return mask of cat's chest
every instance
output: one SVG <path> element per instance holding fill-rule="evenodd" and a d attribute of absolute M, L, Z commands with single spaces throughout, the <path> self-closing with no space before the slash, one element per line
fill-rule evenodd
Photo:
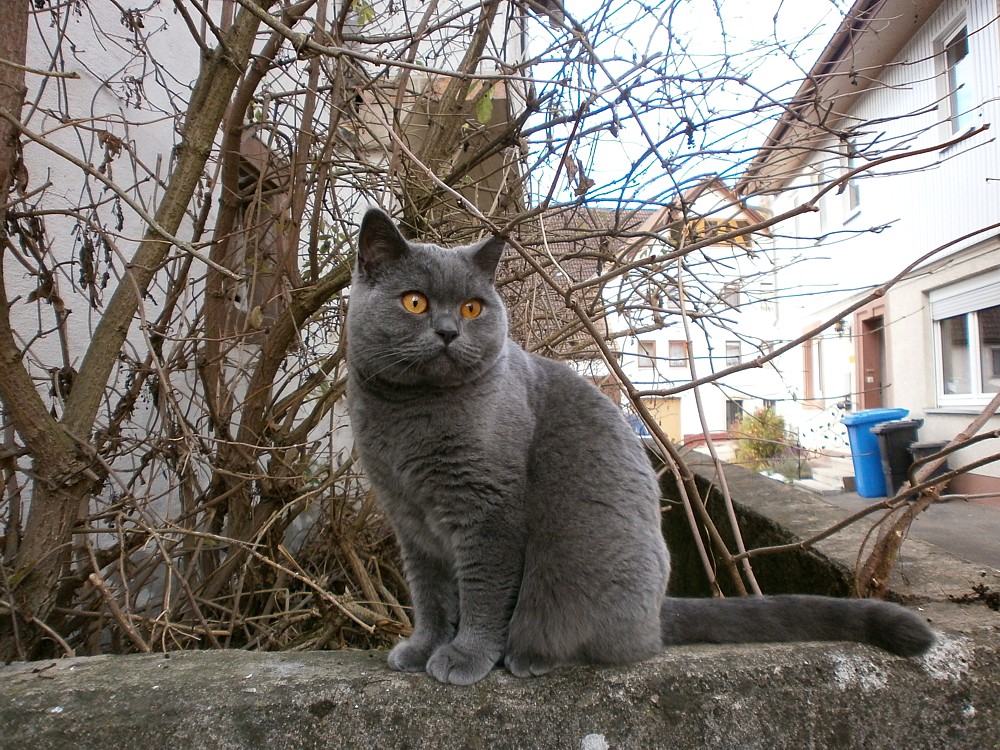
<path fill-rule="evenodd" d="M 352 419 L 362 456 L 372 473 L 390 473 L 399 477 L 410 477 L 410 481 L 430 480 L 447 474 L 456 464 L 488 460 L 490 439 L 497 421 L 493 419 L 495 394 L 488 392 L 484 394 L 447 393 L 398 402 L 382 399 L 363 393 L 354 394 L 351 406 Z"/>
<path fill-rule="evenodd" d="M 525 475 L 533 424 L 528 410 L 518 395 L 499 388 L 486 388 L 471 392 L 455 392 L 399 402 L 381 399 L 362 392 L 353 394 L 351 410 L 362 460 L 384 503 L 390 505 L 397 502 L 462 506 L 477 494 L 516 494 Z"/>

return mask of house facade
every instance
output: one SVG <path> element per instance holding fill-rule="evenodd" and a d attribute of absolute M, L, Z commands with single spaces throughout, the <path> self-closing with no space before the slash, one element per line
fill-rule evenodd
<path fill-rule="evenodd" d="M 676 256 L 645 269 L 639 277 L 627 275 L 606 293 L 612 307 L 619 309 L 613 323 L 624 370 L 667 436 L 678 443 L 699 443 L 706 433 L 716 438 L 731 437 L 732 428 L 743 414 L 774 405 L 790 396 L 779 372 L 771 365 L 742 369 L 717 378 L 716 373 L 747 363 L 771 351 L 776 312 L 774 301 L 775 267 L 771 238 L 767 232 L 736 234 L 740 228 L 761 224 L 765 217 L 741 201 L 718 177 L 710 177 L 684 192 L 677 200 L 648 216 L 643 230 L 661 239 L 648 239 L 629 251 L 629 258 Z"/>
<path fill-rule="evenodd" d="M 854 4 L 796 98 L 746 172 L 739 189 L 780 214 L 808 204 L 809 209 L 775 228 L 779 337 L 787 342 L 816 330 L 803 347 L 783 356 L 780 366 L 793 383 L 797 398 L 782 407 L 809 447 L 836 449 L 838 417 L 848 410 L 901 406 L 923 422 L 920 441 L 947 441 L 964 430 L 1000 390 L 1000 150 L 995 131 L 1000 122 L 1000 24 L 994 0 L 944 0 L 940 2 L 860 0 Z M 987 463 L 952 481 L 952 492 L 977 493 L 1000 490 L 1000 465 Z M 950 460 L 953 468 L 984 460 L 998 452 L 996 442 L 988 440 L 960 451 Z M 1000 418 L 992 417 L 987 428 L 1000 427 Z"/>

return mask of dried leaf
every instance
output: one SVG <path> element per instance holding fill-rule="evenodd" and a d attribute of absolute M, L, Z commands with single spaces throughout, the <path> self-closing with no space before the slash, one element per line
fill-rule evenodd
<path fill-rule="evenodd" d="M 14 188 L 18 193 L 23 195 L 27 190 L 29 179 L 29 174 L 26 166 L 23 160 L 18 155 L 14 169 Z"/>
<path fill-rule="evenodd" d="M 564 163 L 565 163 L 566 172 L 568 181 L 571 183 L 575 182 L 578 171 L 575 158 L 567 158 Z"/>
<path fill-rule="evenodd" d="M 586 174 L 582 161 L 577 160 L 577 167 L 575 171 L 579 174 L 579 179 L 578 184 L 575 190 L 575 195 L 580 196 L 585 195 L 589 189 L 595 185 L 595 181 Z"/>

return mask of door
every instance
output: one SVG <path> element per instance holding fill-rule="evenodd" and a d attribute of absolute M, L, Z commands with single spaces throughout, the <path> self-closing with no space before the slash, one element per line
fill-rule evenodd
<path fill-rule="evenodd" d="M 861 409 L 879 408 L 884 406 L 885 347 L 884 318 L 882 314 L 860 318 L 858 328 L 860 335 L 857 343 L 858 357 L 858 376 L 859 404 Z M 879 313 L 883 312 L 880 305 Z"/>

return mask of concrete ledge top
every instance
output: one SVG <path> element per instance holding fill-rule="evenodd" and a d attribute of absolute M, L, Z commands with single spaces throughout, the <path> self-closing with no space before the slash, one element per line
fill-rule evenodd
<path fill-rule="evenodd" d="M 994 591 L 1000 590 L 1000 571 L 989 566 L 967 562 L 931 544 L 911 536 L 902 545 L 899 558 L 890 577 L 891 598 L 904 602 L 945 602 L 964 599 L 974 593 L 974 586 L 985 586 Z M 762 476 L 739 466 L 725 465 L 726 478 L 731 492 L 741 510 L 758 514 L 790 534 L 795 539 L 808 539 L 830 528 L 851 514 L 811 493 Z M 877 512 L 816 543 L 810 551 L 853 576 L 858 560 L 858 551 L 866 544 L 871 527 L 881 518 L 882 512 Z M 696 474 L 710 482 L 716 481 L 717 471 L 710 458 L 691 453 L 685 460 Z"/>
<path fill-rule="evenodd" d="M 7 748 L 353 748 L 566 748 L 589 750 L 666 747 L 681 748 L 995 748 L 1000 727 L 1000 615 L 984 607 L 930 604 L 923 611 L 942 634 L 941 642 L 922 659 L 903 659 L 857 644 L 787 644 L 752 646 L 695 646 L 674 648 L 649 661 L 627 667 L 563 669 L 543 678 L 521 681 L 500 670 L 472 688 L 444 687 L 425 675 L 391 673 L 381 653 L 348 651 L 297 653 L 210 651 L 150 655 L 90 657 L 15 664 L 0 668 L 0 747 Z"/>

